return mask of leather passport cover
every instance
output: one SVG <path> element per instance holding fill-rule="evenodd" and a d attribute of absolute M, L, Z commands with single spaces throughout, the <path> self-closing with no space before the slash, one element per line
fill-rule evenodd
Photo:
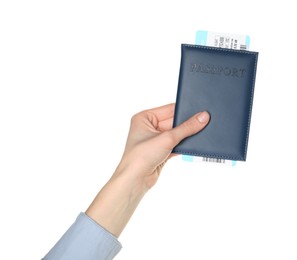
<path fill-rule="evenodd" d="M 176 146 L 173 150 L 174 153 L 222 159 L 245 161 L 247 152 L 248 140 L 255 83 L 258 53 L 256 52 L 227 49 L 195 45 L 181 44 L 182 51 L 177 95 L 173 127 L 177 126 L 198 112 L 206 110 L 210 113 L 211 118 L 207 127 L 199 133 L 185 139 Z"/>

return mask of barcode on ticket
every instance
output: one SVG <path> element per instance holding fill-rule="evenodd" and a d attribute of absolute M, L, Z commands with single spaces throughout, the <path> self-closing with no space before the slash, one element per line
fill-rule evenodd
<path fill-rule="evenodd" d="M 231 49 L 242 50 L 248 50 L 249 48 L 250 42 L 250 38 L 248 35 L 244 35 L 230 34 L 199 30 L 199 31 L 196 32 L 196 44 L 215 47 Z"/>
<path fill-rule="evenodd" d="M 225 163 L 225 159 L 211 158 L 206 157 L 202 157 L 202 161 L 207 162 L 221 163 Z"/>
<path fill-rule="evenodd" d="M 186 155 L 182 155 L 182 159 L 183 161 L 192 162 L 210 163 L 225 165 L 234 166 L 236 165 L 236 161 L 227 160 L 223 159 L 215 158 L 202 157 L 196 156 Z"/>

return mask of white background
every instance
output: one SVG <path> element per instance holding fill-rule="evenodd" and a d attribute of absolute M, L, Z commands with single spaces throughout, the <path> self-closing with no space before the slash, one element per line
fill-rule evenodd
<path fill-rule="evenodd" d="M 41 259 L 72 223 L 80 212 L 85 210 L 97 192 L 112 174 L 122 154 L 131 117 L 135 112 L 175 101 L 179 68 L 181 43 L 195 43 L 195 32 L 199 29 L 251 35 L 251 50 L 260 52 L 247 162 L 233 167 L 185 162 L 179 157 L 172 159 L 165 167 L 158 183 L 145 197 L 120 238 L 123 249 L 116 259 L 293 259 L 297 259 L 297 238 L 296 115 L 296 42 L 294 1 L 244 1 L 102 1 L 21 1 L 0 1 L 0 236 L 1 242 L 0 259 Z"/>

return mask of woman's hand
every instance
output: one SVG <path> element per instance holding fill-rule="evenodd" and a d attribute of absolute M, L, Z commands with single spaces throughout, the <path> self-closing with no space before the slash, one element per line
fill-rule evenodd
<path fill-rule="evenodd" d="M 182 124 L 172 129 L 175 104 L 170 104 L 164 106 L 143 111 L 137 114 L 132 117 L 131 124 L 124 153 L 119 167 L 130 168 L 129 173 L 143 181 L 146 189 L 150 189 L 156 182 L 164 164 L 172 156 L 171 151 L 183 139 L 200 131 L 206 126 L 209 120 L 209 114 L 206 112 L 201 112 L 195 115 Z"/>

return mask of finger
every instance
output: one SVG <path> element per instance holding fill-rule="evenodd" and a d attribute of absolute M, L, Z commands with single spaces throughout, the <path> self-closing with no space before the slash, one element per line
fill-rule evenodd
<path fill-rule="evenodd" d="M 178 143 L 182 140 L 187 137 L 197 133 L 199 132 L 208 124 L 210 117 L 209 113 L 205 111 L 203 111 L 193 116 L 178 126 L 171 130 L 172 134 L 175 136 L 176 140 Z"/>
<path fill-rule="evenodd" d="M 165 120 L 159 122 L 158 125 L 158 130 L 162 131 L 161 132 L 170 130 L 171 128 L 172 130 L 173 124 L 173 117 L 172 117 L 170 118 L 169 118 Z"/>
<path fill-rule="evenodd" d="M 152 113 L 157 117 L 158 121 L 162 121 L 170 118 L 174 116 L 175 103 L 172 103 L 170 104 L 158 107 L 151 109 L 145 111 L 151 113 Z"/>
<path fill-rule="evenodd" d="M 202 130 L 208 123 L 210 119 L 210 116 L 208 112 L 204 111 L 197 114 L 193 116 L 178 126 L 166 132 L 163 133 L 167 135 L 167 138 L 164 138 L 165 144 L 163 144 L 170 148 L 172 149 L 180 142 L 185 138 L 195 134 Z"/>

